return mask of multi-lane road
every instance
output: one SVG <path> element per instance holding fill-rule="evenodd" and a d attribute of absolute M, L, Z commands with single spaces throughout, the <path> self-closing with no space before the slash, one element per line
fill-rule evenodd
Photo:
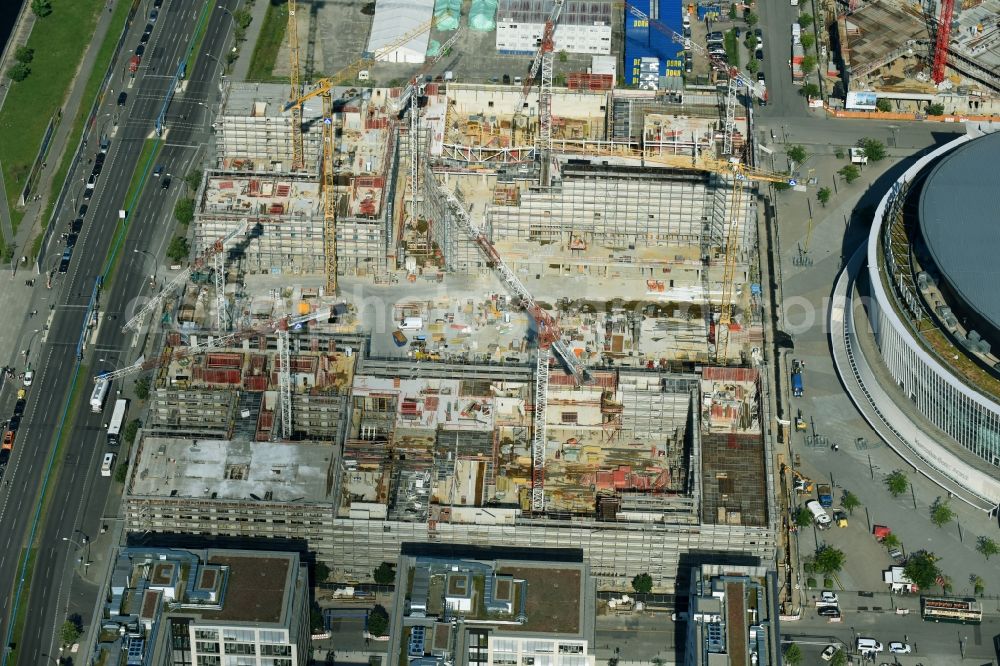
<path fill-rule="evenodd" d="M 138 164 L 144 141 L 154 135 L 154 121 L 161 112 L 178 63 L 186 58 L 206 3 L 196 0 L 165 0 L 160 7 L 140 67 L 133 79 L 126 66 L 146 27 L 154 0 L 146 0 L 140 7 L 101 108 L 89 132 L 87 158 L 94 158 L 102 133 L 111 135 L 111 144 L 67 272 L 55 274 L 51 290 L 35 289 L 33 306 L 48 323 L 43 342 L 36 336 L 28 353 L 35 375 L 17 440 L 0 489 L 0 629 L 6 637 L 16 601 L 27 618 L 16 649 L 17 664 L 43 664 L 58 653 L 58 628 L 70 613 L 79 613 L 87 623 L 99 590 L 77 577 L 77 557 L 88 558 L 85 543 L 99 533 L 109 493 L 120 488 L 98 471 L 107 446 L 104 425 L 110 416 L 91 412 L 84 401 L 68 434 L 51 470 L 49 462 L 72 387 L 77 346 L 95 279 L 103 273 L 133 173 L 146 165 Z M 122 335 L 120 325 L 149 286 L 148 276 L 154 273 L 173 226 L 172 209 L 189 170 L 204 156 L 200 151 L 211 131 L 211 110 L 218 101 L 222 54 L 231 29 L 236 0 L 209 5 L 199 56 L 183 87 L 167 106 L 165 131 L 155 163 L 173 176 L 169 189 L 151 174 L 129 214 L 128 232 L 120 247 L 117 273 L 100 297 L 101 324 L 94 344 L 87 347 L 78 381 L 89 395 L 92 373 L 133 363 L 132 338 Z M 82 189 L 92 165 L 82 160 L 67 177 L 74 186 L 56 220 L 67 227 L 83 202 Z M 33 535 L 35 544 L 33 581 L 19 595 L 20 559 Z M 62 251 L 58 236 L 42 266 L 54 271 Z M 47 481 L 51 499 L 36 525 L 35 518 L 41 488 Z M 30 319 L 23 326 L 27 336 L 39 323 Z M 124 107 L 117 106 L 120 91 L 128 93 Z M 0 404 L 13 403 L 8 389 Z"/>

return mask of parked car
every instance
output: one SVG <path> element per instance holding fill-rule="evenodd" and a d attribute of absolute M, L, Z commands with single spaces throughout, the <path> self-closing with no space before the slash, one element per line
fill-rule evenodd
<path fill-rule="evenodd" d="M 29 369 L 24 373 L 23 382 L 24 387 L 30 387 L 33 382 L 34 371 Z"/>
<path fill-rule="evenodd" d="M 99 176 L 103 168 L 103 163 L 95 163 L 92 170 L 92 175 L 97 176 Z"/>
<path fill-rule="evenodd" d="M 757 48 L 754 55 L 755 59 L 762 62 L 764 59 L 764 53 L 762 49 L 763 48 Z"/>
<path fill-rule="evenodd" d="M 831 619 L 836 619 L 841 618 L 841 612 L 838 606 L 823 606 L 818 609 L 818 615 Z"/>
<path fill-rule="evenodd" d="M 725 38 L 721 31 L 713 31 L 708 33 L 708 40 L 717 41 L 721 41 Z"/>
<path fill-rule="evenodd" d="M 764 72 L 760 71 L 758 71 L 756 75 L 756 78 L 758 82 L 763 84 L 766 83 L 765 78 Z"/>
<path fill-rule="evenodd" d="M 86 204 L 79 206 L 78 212 L 78 216 L 82 218 L 83 216 L 84 218 L 89 209 L 89 206 Z"/>
<path fill-rule="evenodd" d="M 92 197 L 93 193 L 93 189 L 91 188 L 86 188 L 83 194 L 83 198 L 85 201 L 89 201 Z"/>
<path fill-rule="evenodd" d="M 94 159 L 95 163 L 103 164 L 104 163 L 106 158 L 106 154 L 104 153 L 99 153 L 101 152 L 97 153 Z"/>
<path fill-rule="evenodd" d="M 822 591 L 820 596 L 820 600 L 825 603 L 830 604 L 838 604 L 839 600 L 837 594 L 831 591 Z"/>
<path fill-rule="evenodd" d="M 145 44 L 139 44 L 135 49 L 135 55 L 140 57 L 145 54 L 144 53 L 145 48 Z"/>
<path fill-rule="evenodd" d="M 912 652 L 912 649 L 910 645 L 905 643 L 899 642 L 889 642 L 889 652 L 895 654 L 908 654 Z"/>
<path fill-rule="evenodd" d="M 756 28 L 754 31 L 755 38 L 756 36 L 757 48 L 759 49 L 763 47 L 763 34 L 761 28 Z"/>
<path fill-rule="evenodd" d="M 153 8 L 159 9 L 162 6 L 163 0 L 153 0 Z"/>
<path fill-rule="evenodd" d="M 144 32 L 141 37 L 140 40 L 140 45 L 144 45 L 148 42 L 151 35 L 151 32 Z"/>
<path fill-rule="evenodd" d="M 26 404 L 26 400 L 22 398 L 17 400 L 14 407 L 14 412 L 13 412 L 15 416 L 19 416 L 23 414 Z"/>
<path fill-rule="evenodd" d="M 66 247 L 71 248 L 75 247 L 75 245 L 78 239 L 78 233 L 68 233 L 66 239 Z"/>
<path fill-rule="evenodd" d="M 97 179 L 96 175 L 92 174 L 88 179 L 86 184 L 86 188 L 89 189 L 93 189 L 96 185 L 96 179 Z"/>
<path fill-rule="evenodd" d="M 155 23 L 158 17 L 158 13 L 159 13 L 158 9 L 153 9 L 150 13 L 149 15 L 149 19 L 150 23 Z"/>
<path fill-rule="evenodd" d="M 83 222 L 83 218 L 76 218 L 71 222 L 69 227 L 70 233 L 78 233 L 82 230 Z"/>
<path fill-rule="evenodd" d="M 821 654 L 821 659 L 824 661 L 830 661 L 839 649 L 837 646 L 832 645 L 828 645 Z"/>

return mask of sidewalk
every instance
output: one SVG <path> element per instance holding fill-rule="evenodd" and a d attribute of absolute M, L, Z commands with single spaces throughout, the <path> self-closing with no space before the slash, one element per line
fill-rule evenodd
<path fill-rule="evenodd" d="M 246 41 L 240 46 L 240 55 L 231 68 L 227 78 L 234 81 L 245 81 L 248 73 L 251 60 L 257 40 L 264 22 L 268 5 L 270 4 L 269 0 L 243 0 L 241 8 L 249 10 L 252 16 L 252 21 L 246 32 Z"/>

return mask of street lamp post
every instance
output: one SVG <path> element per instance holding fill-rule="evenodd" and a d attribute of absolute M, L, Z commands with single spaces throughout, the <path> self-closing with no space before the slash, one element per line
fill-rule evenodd
<path fill-rule="evenodd" d="M 89 545 L 90 541 L 88 537 L 84 536 L 82 538 L 82 542 L 78 542 L 70 537 L 62 537 L 62 540 L 73 544 L 81 549 L 86 547 L 88 551 L 85 555 L 77 558 L 77 564 L 83 564 L 85 568 L 90 567 L 89 554 Z"/>
<path fill-rule="evenodd" d="M 154 288 L 156 284 L 156 273 L 158 268 L 155 256 L 151 253 L 145 250 L 134 248 L 133 253 L 142 254 L 148 257 L 152 260 L 153 264 L 153 269 L 150 275 L 150 284 L 151 288 Z"/>

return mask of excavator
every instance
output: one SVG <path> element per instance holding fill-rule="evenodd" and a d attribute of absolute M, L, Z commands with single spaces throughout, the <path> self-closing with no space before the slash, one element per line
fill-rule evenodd
<path fill-rule="evenodd" d="M 799 472 L 791 468 L 786 464 L 782 464 L 782 474 L 786 474 L 791 473 L 793 477 L 793 487 L 796 492 L 802 494 L 812 493 L 814 490 L 814 482 L 810 479 Z"/>

